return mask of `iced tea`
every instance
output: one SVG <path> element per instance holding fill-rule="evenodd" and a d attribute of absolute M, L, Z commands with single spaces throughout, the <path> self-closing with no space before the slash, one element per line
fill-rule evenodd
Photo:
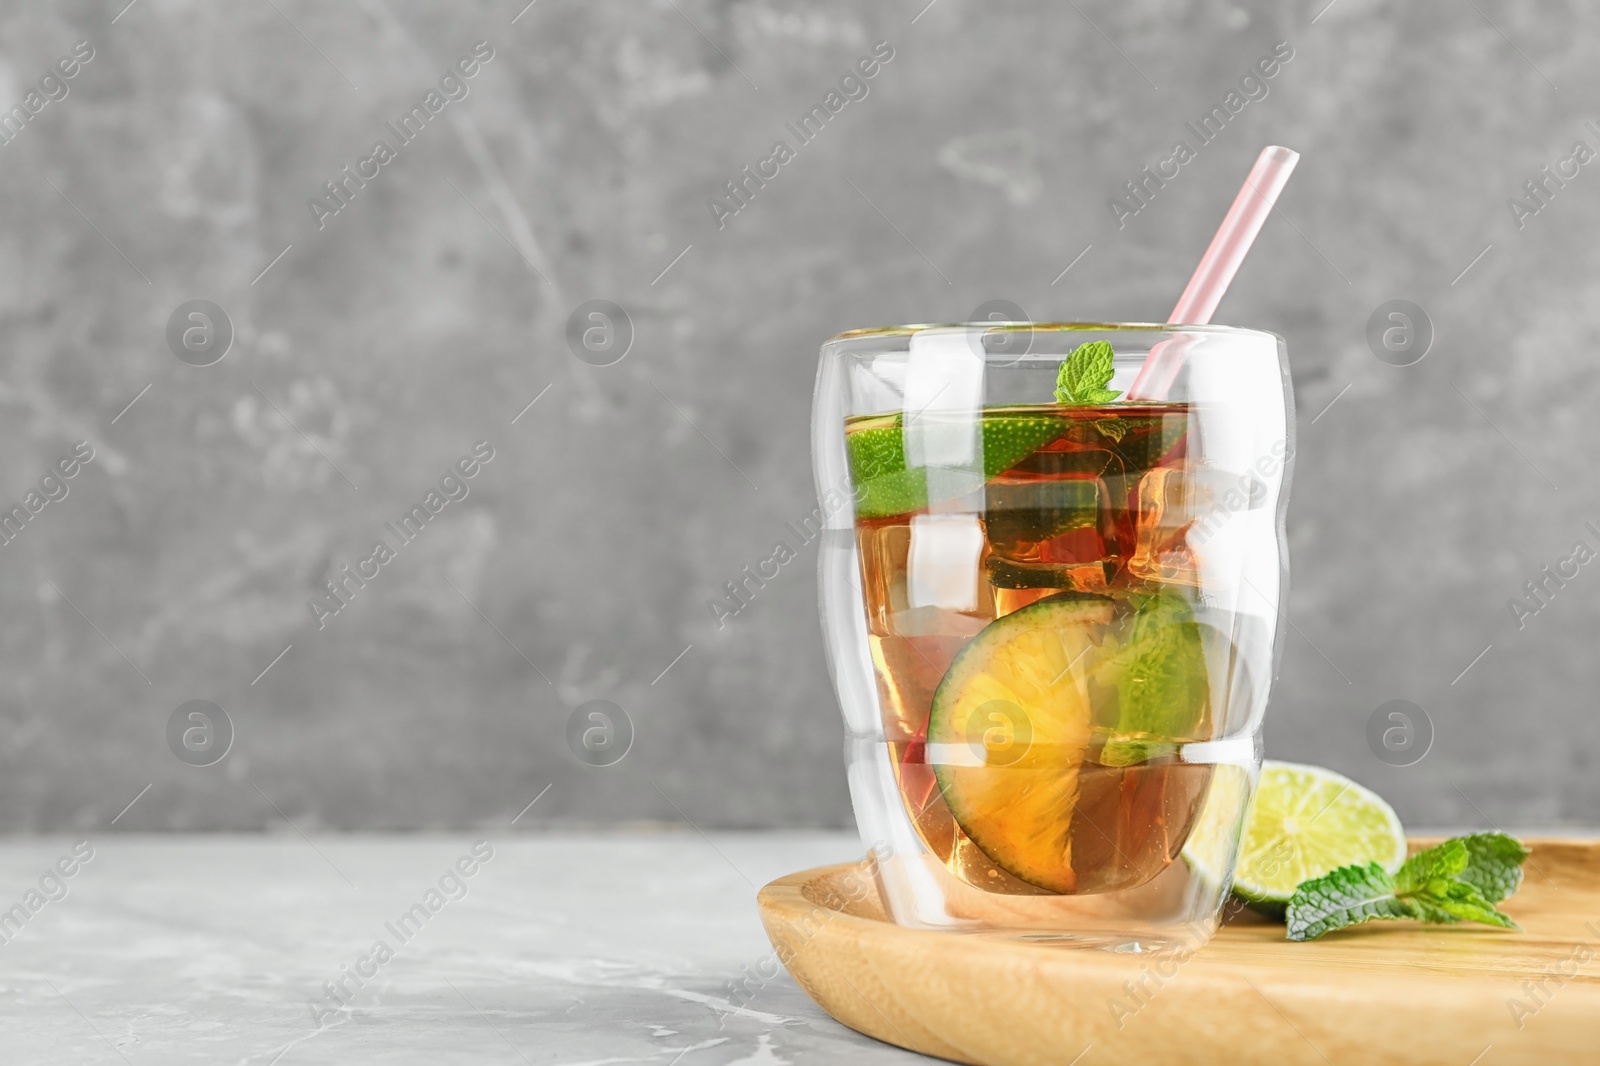
<path fill-rule="evenodd" d="M 1199 582 L 1188 535 L 1194 518 L 1189 473 L 1191 418 L 1185 403 L 1123 403 L 1093 406 L 1023 405 L 984 408 L 975 418 L 922 416 L 907 430 L 900 414 L 853 416 L 845 422 L 847 454 L 857 496 L 856 537 L 871 654 L 901 798 L 925 844 L 958 878 L 1003 893 L 1082 895 L 1131 888 L 1152 880 L 1178 856 L 1205 798 L 1211 767 L 1182 762 L 1179 748 L 1212 735 L 1211 685 L 1195 606 Z M 919 435 L 974 433 L 978 458 L 963 471 L 917 465 Z"/>

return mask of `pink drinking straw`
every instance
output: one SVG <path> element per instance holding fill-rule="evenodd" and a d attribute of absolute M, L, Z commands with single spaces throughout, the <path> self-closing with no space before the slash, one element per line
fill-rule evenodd
<path fill-rule="evenodd" d="M 1207 324 L 1299 160 L 1299 154 L 1282 146 L 1268 146 L 1261 152 L 1209 246 L 1168 319 L 1169 324 Z M 1130 400 L 1164 400 L 1183 364 L 1187 344 L 1168 340 L 1153 346 L 1127 395 Z"/>

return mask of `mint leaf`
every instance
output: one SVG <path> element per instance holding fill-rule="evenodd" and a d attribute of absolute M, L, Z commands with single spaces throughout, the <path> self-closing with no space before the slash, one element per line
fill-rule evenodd
<path fill-rule="evenodd" d="M 1133 609 L 1117 651 L 1098 668 L 1101 682 L 1117 686 L 1117 727 L 1097 756 L 1103 767 L 1126 767 L 1176 753 L 1186 738 L 1201 735 L 1212 693 L 1199 626 L 1187 599 L 1171 592 L 1131 592 L 1127 599 Z"/>
<path fill-rule="evenodd" d="M 1120 442 L 1131 427 L 1129 420 L 1117 417 L 1097 419 L 1094 423 L 1095 428 L 1105 437 L 1114 442 Z"/>
<path fill-rule="evenodd" d="M 1180 738 L 1192 735 L 1209 696 L 1208 674 L 1200 630 L 1189 604 L 1177 594 L 1164 592 L 1130 594 L 1135 610 L 1123 650 L 1116 654 L 1119 711 L 1118 732 L 1124 734 L 1141 733 L 1155 737 Z"/>
<path fill-rule="evenodd" d="M 1055 393 L 1057 402 L 1064 405 L 1097 405 L 1107 403 L 1117 398 L 1122 393 L 1106 388 L 1114 373 L 1114 353 L 1111 345 L 1103 340 L 1080 344 L 1063 362 L 1059 369 Z"/>
<path fill-rule="evenodd" d="M 1395 896 L 1393 879 L 1379 864 L 1371 863 L 1364 866 L 1356 865 L 1341 867 L 1321 877 L 1303 882 L 1297 889 L 1286 909 L 1287 937 L 1293 941 L 1316 939 L 1328 932 L 1376 919 L 1398 919 L 1419 917 L 1418 909 Z"/>
<path fill-rule="evenodd" d="M 1411 918 L 1426 922 L 1448 924 L 1470 921 L 1513 929 L 1519 928 L 1511 918 L 1495 909 L 1494 904 L 1512 893 L 1521 881 L 1521 864 L 1529 853 L 1522 844 L 1503 834 L 1493 833 L 1454 838 L 1410 857 L 1392 877 L 1377 864 L 1342 867 L 1326 875 L 1301 883 L 1286 908 L 1289 940 L 1311 940 L 1328 932 L 1371 920 Z"/>
<path fill-rule="evenodd" d="M 1516 891 L 1523 879 L 1522 865 L 1531 852 L 1517 840 L 1503 833 L 1480 833 L 1461 838 L 1469 854 L 1468 866 L 1457 878 L 1474 886 L 1484 899 L 1492 903 L 1505 899 Z"/>
<path fill-rule="evenodd" d="M 1482 897 L 1474 886 L 1461 881 L 1447 882 L 1441 895 L 1420 895 L 1412 901 L 1421 920 L 1449 924 L 1465 920 L 1514 929 L 1519 928 L 1513 920 L 1495 909 L 1492 903 Z"/>
<path fill-rule="evenodd" d="M 1119 737 L 1115 737 L 1106 741 L 1098 758 L 1099 764 L 1109 767 L 1127 767 L 1141 764 L 1166 756 L 1176 755 L 1181 745 L 1173 741 Z"/>
<path fill-rule="evenodd" d="M 1462 838 L 1455 838 L 1420 852 L 1406 860 L 1394 876 L 1395 891 L 1399 895 L 1442 895 L 1447 885 L 1467 868 L 1469 857 L 1468 850 Z"/>
<path fill-rule="evenodd" d="M 1396 896 L 1410 897 L 1420 919 L 1424 921 L 1451 924 L 1464 920 L 1474 920 L 1490 924 L 1515 927 L 1510 920 L 1497 912 L 1489 901 L 1483 898 L 1476 886 L 1460 879 L 1469 867 L 1470 853 L 1465 838 L 1454 838 L 1410 857 L 1394 876 Z"/>
<path fill-rule="evenodd" d="M 1210 687 L 1201 633 L 1190 606 L 1182 597 L 1168 592 L 1137 592 L 1128 597 L 1134 609 L 1121 649 L 1108 660 L 1118 694 L 1117 734 L 1106 742 L 1098 759 L 1104 766 L 1127 766 L 1175 753 L 1184 738 L 1198 736 L 1208 706 Z"/>

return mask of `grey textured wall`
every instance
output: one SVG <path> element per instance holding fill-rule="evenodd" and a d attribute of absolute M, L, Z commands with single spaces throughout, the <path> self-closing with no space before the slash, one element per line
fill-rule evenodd
<path fill-rule="evenodd" d="M 1600 167 L 1584 167 L 1534 201 L 1520 187 L 1600 139 L 1600 11 L 1569 4 L 1038 0 L 848 3 L 763 0 L 246 3 L 57 0 L 0 13 L 0 104 L 18 103 L 78 40 L 94 54 L 0 151 L 5 253 L 0 260 L 0 500 L 19 503 L 82 440 L 95 454 L 0 552 L 0 827 L 149 829 L 463 826 L 506 821 L 549 786 L 519 825 L 692 820 L 701 825 L 840 825 L 848 822 L 838 723 L 816 624 L 812 547 L 719 631 L 707 602 L 811 508 L 807 420 L 817 344 L 846 326 L 966 318 L 982 300 L 1008 298 L 1036 319 L 1164 317 L 1258 148 L 1279 141 L 1305 158 L 1217 318 L 1287 336 L 1302 419 L 1291 519 L 1293 624 L 1268 731 L 1269 754 L 1329 763 L 1381 789 L 1411 822 L 1516 825 L 1593 820 L 1598 567 L 1583 567 L 1519 625 L 1508 601 L 1582 540 L 1600 549 L 1593 454 Z M 494 458 L 320 630 L 307 601 L 344 565 L 353 566 L 481 440 Z M 1180 140 L 1281 40 L 1294 56 L 1121 228 L 1108 200 Z M 1422 305 L 1437 335 L 1420 364 L 1387 366 L 1368 347 L 1368 317 L 1391 298 Z M 186 766 L 169 746 L 168 719 L 188 700 L 212 700 L 234 725 L 232 750 L 214 766 Z M 1412 700 L 1433 722 L 1432 750 L 1411 766 L 1388 766 L 1368 743 L 1368 718 L 1389 699 Z M 573 710 L 597 698 L 626 710 L 636 736 L 620 763 L 583 766 L 566 740 Z M 203 368 L 177 359 L 166 335 L 175 310 L 197 298 L 219 305 L 235 333 L 225 359 Z M 596 298 L 626 310 L 634 339 L 619 363 L 595 367 L 568 349 L 568 316 Z M 811 144 L 786 130 L 881 40 L 894 56 Z M 387 131 L 481 40 L 494 53 L 408 144 Z M 721 229 L 706 200 L 782 138 L 795 154 Z M 336 214 L 323 187 L 383 139 L 396 151 Z"/>

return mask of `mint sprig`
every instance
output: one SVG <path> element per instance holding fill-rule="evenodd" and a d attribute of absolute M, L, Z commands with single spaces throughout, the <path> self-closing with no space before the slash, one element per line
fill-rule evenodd
<path fill-rule="evenodd" d="M 1108 403 L 1120 396 L 1122 392 L 1105 388 L 1114 374 L 1114 354 L 1111 344 L 1102 340 L 1080 344 L 1062 363 L 1058 372 L 1055 394 L 1057 402 L 1064 405 L 1096 405 Z"/>
<path fill-rule="evenodd" d="M 1398 919 L 1419 917 L 1414 907 L 1396 896 L 1393 878 L 1377 863 L 1341 867 L 1321 877 L 1302 882 L 1289 903 L 1286 914 L 1288 939 L 1295 941 L 1315 939 L 1331 931 L 1377 919 Z"/>
<path fill-rule="evenodd" d="M 1493 905 L 1513 893 L 1522 880 L 1521 864 L 1530 853 L 1520 842 L 1504 834 L 1490 833 L 1454 838 L 1409 858 L 1393 876 L 1376 863 L 1345 866 L 1299 885 L 1285 912 L 1289 940 L 1313 940 L 1332 931 L 1373 920 L 1405 919 L 1448 924 L 1469 921 L 1515 929 L 1517 924 Z"/>

